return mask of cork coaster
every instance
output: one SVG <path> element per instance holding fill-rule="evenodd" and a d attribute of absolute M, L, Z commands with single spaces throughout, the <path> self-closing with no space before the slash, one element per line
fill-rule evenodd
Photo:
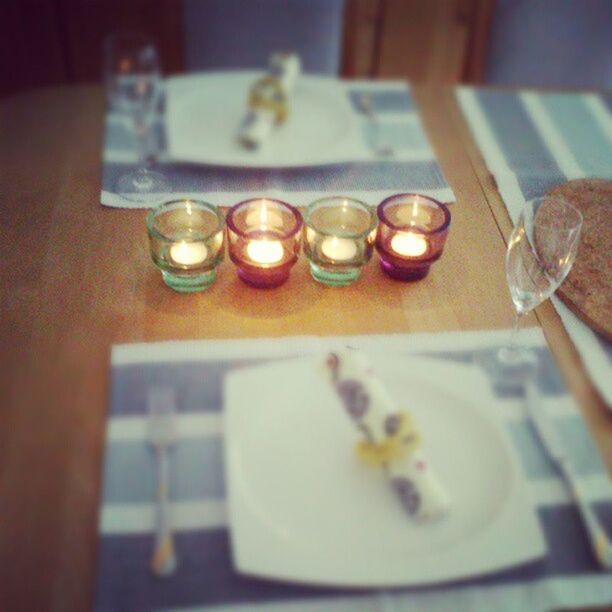
<path fill-rule="evenodd" d="M 584 218 L 577 257 L 570 273 L 556 293 L 570 309 L 590 327 L 608 340 L 612 342 L 612 181 L 601 179 L 580 179 L 566 182 L 553 189 L 548 195 L 563 197 L 581 211 Z"/>

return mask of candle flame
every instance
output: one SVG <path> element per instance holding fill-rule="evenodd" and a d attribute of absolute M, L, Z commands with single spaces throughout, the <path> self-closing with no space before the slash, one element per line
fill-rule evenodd
<path fill-rule="evenodd" d="M 268 210 L 267 201 L 263 199 L 262 204 L 260 211 L 260 225 L 262 230 L 268 230 Z"/>
<path fill-rule="evenodd" d="M 412 210 L 412 218 L 410 223 L 412 226 L 415 225 L 415 220 L 417 216 L 418 210 L 418 202 L 416 198 L 413 203 Z"/>

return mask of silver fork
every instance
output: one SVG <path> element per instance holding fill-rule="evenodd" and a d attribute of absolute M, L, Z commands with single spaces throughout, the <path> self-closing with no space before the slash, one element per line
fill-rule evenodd
<path fill-rule="evenodd" d="M 148 390 L 148 407 L 147 440 L 156 453 L 158 475 L 156 535 L 154 549 L 151 559 L 150 567 L 152 572 L 159 576 L 168 576 L 176 571 L 177 561 L 171 522 L 169 499 L 169 451 L 177 442 L 176 408 L 174 390 L 168 387 L 153 387 Z"/>
<path fill-rule="evenodd" d="M 367 95 L 361 95 L 358 100 L 358 105 L 360 109 L 368 118 L 373 129 L 374 137 L 373 149 L 376 154 L 381 157 L 389 157 L 394 155 L 395 151 L 390 145 L 385 145 L 381 144 L 381 125 L 373 105 L 372 98 Z"/>

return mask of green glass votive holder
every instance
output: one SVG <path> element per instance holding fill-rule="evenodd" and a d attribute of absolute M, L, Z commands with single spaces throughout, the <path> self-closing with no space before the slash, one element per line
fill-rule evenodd
<path fill-rule="evenodd" d="M 148 213 L 146 221 L 152 259 L 161 272 L 164 283 L 175 291 L 187 293 L 202 291 L 210 286 L 215 280 L 217 267 L 224 257 L 225 220 L 222 214 L 215 206 L 201 201 L 191 200 L 176 200 L 162 204 Z"/>
<path fill-rule="evenodd" d="M 317 200 L 309 205 L 304 214 L 304 251 L 310 263 L 311 276 L 317 281 L 328 286 L 341 287 L 350 285 L 361 276 L 362 268 L 372 257 L 377 222 L 376 209 L 360 201 L 342 196 L 335 196 Z"/>

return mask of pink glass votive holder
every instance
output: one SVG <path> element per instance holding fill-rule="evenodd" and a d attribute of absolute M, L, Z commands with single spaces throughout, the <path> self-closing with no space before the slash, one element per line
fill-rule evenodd
<path fill-rule="evenodd" d="M 300 212 L 292 206 L 279 200 L 265 198 L 248 200 L 238 203 L 229 210 L 226 219 L 228 233 L 229 255 L 237 267 L 238 276 L 246 283 L 256 288 L 270 288 L 279 286 L 287 280 L 299 254 L 301 229 L 303 224 Z"/>
<path fill-rule="evenodd" d="M 390 277 L 398 280 L 409 281 L 422 279 L 428 274 L 431 264 L 441 257 L 448 233 L 451 217 L 449 209 L 443 204 L 431 198 L 417 194 L 398 194 L 383 200 L 377 209 L 379 223 L 375 242 L 382 270 Z"/>

